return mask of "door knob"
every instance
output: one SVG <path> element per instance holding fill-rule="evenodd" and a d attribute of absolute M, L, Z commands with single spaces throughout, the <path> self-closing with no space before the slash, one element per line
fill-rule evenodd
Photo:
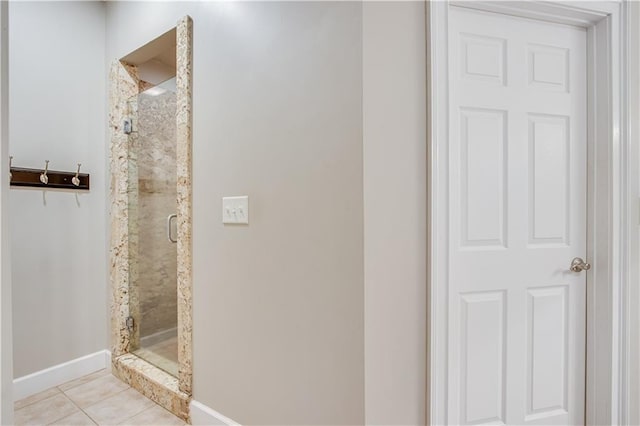
<path fill-rule="evenodd" d="M 571 263 L 570 270 L 574 272 L 580 272 L 585 270 L 589 270 L 592 266 L 588 263 L 585 263 L 583 259 L 578 257 L 577 257 L 573 259 Z"/>

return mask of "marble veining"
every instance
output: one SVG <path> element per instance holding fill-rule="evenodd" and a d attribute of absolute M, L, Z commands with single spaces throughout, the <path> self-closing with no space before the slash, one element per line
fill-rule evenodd
<path fill-rule="evenodd" d="M 131 304 L 129 283 L 130 277 L 130 271 L 129 186 L 129 165 L 130 139 L 123 131 L 123 122 L 129 116 L 128 100 L 138 92 L 137 72 L 135 68 L 116 61 L 112 64 L 109 75 L 110 83 L 109 101 L 110 105 L 109 121 L 111 133 L 110 166 L 111 173 L 110 188 L 111 204 L 110 208 L 111 226 L 110 272 L 112 289 L 111 296 L 111 350 L 113 358 L 129 352 L 132 335 L 126 327 L 125 319 L 130 315 L 130 305 L 136 306 L 135 300 Z"/>
<path fill-rule="evenodd" d="M 177 215 L 178 243 L 178 335 L 179 383 L 181 392 L 192 394 L 192 213 L 192 95 L 193 23 L 191 18 L 187 16 L 179 21 L 177 28 L 177 168 L 178 210 Z"/>

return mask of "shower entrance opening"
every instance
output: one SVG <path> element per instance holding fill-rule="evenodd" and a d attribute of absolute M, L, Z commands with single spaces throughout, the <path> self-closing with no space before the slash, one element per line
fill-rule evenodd
<path fill-rule="evenodd" d="M 176 81 L 175 77 L 153 86 L 130 99 L 129 104 L 131 149 L 136 160 L 132 162 L 132 167 L 136 167 L 137 181 L 130 180 L 129 203 L 130 237 L 135 236 L 137 268 L 130 268 L 130 288 L 137 293 L 138 307 L 136 315 L 131 317 L 130 324 L 138 335 L 132 342 L 130 351 L 173 376 L 178 376 L 177 320 L 177 232 L 175 224 L 177 205 L 176 148 Z"/>
<path fill-rule="evenodd" d="M 176 27 L 122 58 L 112 62 L 110 75 L 111 263 L 112 313 L 111 319 L 112 355 L 112 370 L 114 375 L 176 415 L 188 421 L 192 384 L 191 211 L 192 21 L 188 16 L 181 19 Z"/>

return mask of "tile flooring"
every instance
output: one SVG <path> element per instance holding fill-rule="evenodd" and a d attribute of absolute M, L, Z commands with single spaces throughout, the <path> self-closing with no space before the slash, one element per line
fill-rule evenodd
<path fill-rule="evenodd" d="M 14 405 L 15 413 L 14 424 L 19 425 L 145 425 L 150 426 L 173 425 L 184 425 L 184 422 L 113 376 L 106 369 L 47 390 L 18 401 Z"/>

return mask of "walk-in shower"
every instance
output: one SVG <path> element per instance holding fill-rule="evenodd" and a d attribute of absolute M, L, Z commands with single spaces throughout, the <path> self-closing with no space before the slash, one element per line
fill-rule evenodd
<path fill-rule="evenodd" d="M 111 265 L 112 306 L 111 312 L 112 366 L 115 375 L 178 416 L 188 421 L 192 382 L 191 216 L 192 20 L 186 16 L 172 29 L 149 43 L 112 63 L 110 74 L 111 188 Z"/>

